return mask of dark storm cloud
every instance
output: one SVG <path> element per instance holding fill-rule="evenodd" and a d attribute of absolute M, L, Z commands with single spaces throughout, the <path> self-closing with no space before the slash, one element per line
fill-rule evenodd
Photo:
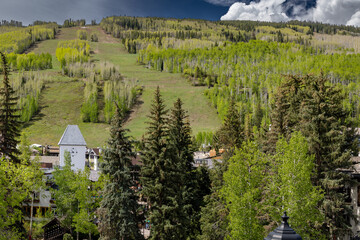
<path fill-rule="evenodd" d="M 14 0 L 10 1 L 3 2 L 0 10 L 0 17 L 7 20 L 12 19 L 22 21 L 27 25 L 35 20 L 39 20 L 56 21 L 62 23 L 65 19 L 70 18 L 77 18 L 75 19 L 84 18 L 90 19 L 95 18 L 100 18 L 104 11 L 101 0 L 30 0 Z"/>
<path fill-rule="evenodd" d="M 228 8 L 211 4 L 203 0 L 184 0 L 180 1 L 166 0 L 13 0 L 9 1 L 4 1 L 0 9 L 0 19 L 13 20 L 21 21 L 26 25 L 31 23 L 36 20 L 55 21 L 62 24 L 65 19 L 71 18 L 76 19 L 85 18 L 88 22 L 93 19 L 100 21 L 103 17 L 115 15 L 140 16 L 177 17 L 175 18 L 199 18 L 213 20 L 218 20 L 221 16 L 225 14 Z"/>

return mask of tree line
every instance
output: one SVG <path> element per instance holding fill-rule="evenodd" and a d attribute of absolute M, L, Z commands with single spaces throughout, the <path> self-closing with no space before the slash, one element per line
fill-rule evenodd
<path fill-rule="evenodd" d="M 349 111 L 342 105 L 345 96 L 339 87 L 330 85 L 328 79 L 322 75 L 306 75 L 300 76 L 288 75 L 276 91 L 271 116 L 271 124 L 258 129 L 254 127 L 249 135 L 247 123 L 240 116 L 239 105 L 231 98 L 223 126 L 214 135 L 214 146 L 223 147 L 227 150 L 222 162 L 211 172 L 212 186 L 212 193 L 205 198 L 207 204 L 202 213 L 202 226 L 203 236 L 199 239 L 259 239 L 264 237 L 279 224 L 282 211 L 286 210 L 292 217 L 290 224 L 304 239 L 328 239 L 352 234 L 350 220 L 354 217 L 348 201 L 351 178 L 343 169 L 350 169 L 352 164 L 350 157 L 358 154 L 358 143 L 354 130 L 356 125 L 349 115 Z"/>
<path fill-rule="evenodd" d="M 38 70 L 51 69 L 52 67 L 52 58 L 51 54 L 47 53 L 35 54 L 36 53 L 20 54 L 10 53 L 8 54 L 7 55 L 8 63 L 12 70 L 24 71 L 28 71 L 32 70 L 34 71 Z"/>
<path fill-rule="evenodd" d="M 16 28 L 11 31 L 0 34 L 0 45 L 1 45 L 0 49 L 2 52 L 9 53 L 13 52 L 16 53 L 22 53 L 37 41 L 40 41 L 48 39 L 54 39 L 57 29 L 57 24 L 48 24 L 45 25 L 30 26 L 26 28 Z"/>
<path fill-rule="evenodd" d="M 350 156 L 358 154 L 358 149 L 354 126 L 348 110 L 343 103 L 346 95 L 339 86 L 330 84 L 330 80 L 321 75 L 287 75 L 275 91 L 271 115 L 271 127 L 267 125 L 260 128 L 252 127 L 240 115 L 240 107 L 232 94 L 228 100 L 229 104 L 223 124 L 213 137 L 213 146 L 225 149 L 222 160 L 217 162 L 212 170 L 192 167 L 194 149 L 188 117 L 179 98 L 169 114 L 161 97 L 160 88 L 156 89 L 148 118 L 148 129 L 140 145 L 143 166 L 137 179 L 131 160 L 135 155 L 134 146 L 123 127 L 123 116 L 117 104 L 113 118 L 111 133 L 101 167 L 104 173 L 104 189 L 101 201 L 88 201 L 100 193 L 101 186 L 90 185 L 86 172 L 73 173 L 68 160 L 65 169 L 54 173 L 59 192 L 54 192 L 60 215 L 65 217 L 64 223 L 74 228 L 75 233 L 94 234 L 98 231 L 92 221 L 94 210 L 99 207 L 99 233 L 105 238 L 141 239 L 138 224 L 143 222 L 144 218 L 150 221 L 151 227 L 150 239 L 245 239 L 262 238 L 279 223 L 280 214 L 284 209 L 292 216 L 290 223 L 304 239 L 326 239 L 343 236 L 351 231 L 350 219 L 354 218 L 351 208 L 347 203 L 346 187 L 350 186 L 352 178 L 341 169 L 348 169 L 351 165 Z M 34 188 L 25 183 L 36 181 L 40 175 L 36 165 L 30 164 L 28 147 L 16 148 L 19 122 L 14 91 L 9 83 L 7 61 L 2 55 L 4 80 L 0 92 L 0 109 L 3 113 L 0 119 L 1 132 L 0 151 L 2 155 L 0 166 L 4 171 L 1 192 L 13 198 L 0 198 L 1 203 L 6 211 L 2 216 L 1 234 L 8 238 L 20 238 L 24 233 L 19 208 L 26 197 Z M 141 194 L 148 207 L 139 207 L 137 200 Z M 15 179 L 20 187 L 14 193 L 11 181 Z M 16 169 L 21 169 L 22 177 L 18 177 Z M 138 181 L 143 189 L 138 188 Z"/>
<path fill-rule="evenodd" d="M 169 116 L 163 101 L 159 89 L 156 89 L 149 116 L 148 129 L 142 141 L 141 155 L 143 164 L 140 171 L 141 196 L 149 206 L 145 211 L 134 202 L 134 193 L 129 186 L 137 186 L 131 174 L 131 160 L 134 156 L 130 141 L 121 125 L 121 118 L 117 116 L 117 131 L 112 130 L 111 144 L 105 152 L 104 163 L 105 173 L 110 174 L 109 182 L 105 183 L 105 196 L 102 205 L 104 215 L 101 219 L 100 230 L 101 237 L 113 238 L 139 239 L 137 224 L 141 221 L 144 213 L 151 224 L 150 239 L 262 239 L 279 224 L 281 213 L 285 210 L 292 216 L 290 223 L 304 239 L 326 239 L 344 236 L 351 233 L 350 219 L 355 218 L 348 203 L 347 189 L 351 184 L 351 178 L 343 169 L 349 169 L 351 165 L 350 157 L 358 152 L 357 140 L 354 131 L 355 126 L 342 102 L 345 96 L 338 86 L 332 86 L 324 75 L 288 75 L 276 90 L 271 117 L 271 127 L 267 126 L 248 133 L 246 123 L 240 116 L 239 107 L 234 98 L 229 99 L 229 107 L 223 124 L 213 137 L 213 147 L 226 149 L 222 159 L 208 172 L 202 168 L 194 169 L 192 164 L 194 147 L 191 137 L 191 130 L 186 113 L 182 108 L 181 100 L 177 100 Z M 126 231 L 126 226 L 133 226 L 133 231 Z M 117 179 L 111 176 L 122 176 Z"/>
<path fill-rule="evenodd" d="M 275 88 L 280 85 L 281 81 L 278 74 L 304 74 L 309 72 L 318 73 L 322 72 L 330 78 L 332 84 L 340 84 L 349 97 L 344 104 L 353 111 L 353 115 L 357 120 L 359 115 L 357 87 L 358 77 L 357 67 L 360 59 L 358 54 L 347 54 L 347 52 L 331 54 L 324 54 L 321 50 L 292 43 L 268 42 L 258 40 L 245 43 L 228 44 L 211 48 L 179 49 L 162 49 L 151 45 L 145 50 L 141 51 L 138 57 L 138 61 L 148 67 L 161 71 L 181 73 L 194 85 L 208 86 L 209 89 L 205 91 L 213 106 L 217 108 L 221 118 L 223 119 L 228 105 L 228 97 L 234 93 L 236 101 L 240 102 L 243 109 L 242 116 L 243 118 L 250 113 L 254 121 L 256 107 L 260 105 L 261 113 L 266 117 L 265 121 L 268 121 Z"/>
<path fill-rule="evenodd" d="M 88 42 L 84 40 L 76 40 L 78 39 L 74 40 L 59 41 L 57 47 L 56 52 L 56 56 L 58 60 L 60 63 L 62 69 L 64 69 L 65 68 L 67 64 L 78 62 L 86 62 L 89 60 L 90 50 L 90 46 Z"/>
<path fill-rule="evenodd" d="M 62 26 L 63 27 L 65 28 L 79 26 L 85 26 L 86 24 L 86 20 L 84 19 L 80 19 L 76 20 L 69 18 L 71 19 L 68 19 L 64 20 L 64 22 Z"/>

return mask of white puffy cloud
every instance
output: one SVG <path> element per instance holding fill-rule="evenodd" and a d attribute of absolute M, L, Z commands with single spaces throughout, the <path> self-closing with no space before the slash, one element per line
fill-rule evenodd
<path fill-rule="evenodd" d="M 286 0 L 264 0 L 257 3 L 252 2 L 248 5 L 238 2 L 233 4 L 229 9 L 228 13 L 221 17 L 221 20 L 243 20 L 266 21 L 277 22 L 290 20 L 283 11 L 282 13 L 282 8 L 281 4 Z"/>
<path fill-rule="evenodd" d="M 271 21 L 275 22 L 293 20 L 291 19 L 304 20 L 334 24 L 342 24 L 360 26 L 360 0 L 318 0 L 315 8 L 307 10 L 307 14 L 302 14 L 296 15 L 296 13 L 304 13 L 305 9 L 300 5 L 294 5 L 294 17 L 290 18 L 283 12 L 282 4 L 286 1 L 284 0 L 262 0 L 258 3 L 251 2 L 249 5 L 242 3 L 234 3 L 229 9 L 228 13 L 221 17 L 221 20 L 248 20 Z"/>
<path fill-rule="evenodd" d="M 346 24 L 347 25 L 360 26 L 360 11 L 356 12 Z"/>
<path fill-rule="evenodd" d="M 310 10 L 308 15 L 303 17 L 309 20 L 327 23 L 336 24 L 346 24 L 350 20 L 352 16 L 360 10 L 360 0 L 318 0 L 316 8 Z"/>

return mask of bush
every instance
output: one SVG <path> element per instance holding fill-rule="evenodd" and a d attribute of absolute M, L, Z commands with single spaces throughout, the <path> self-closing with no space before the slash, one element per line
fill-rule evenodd
<path fill-rule="evenodd" d="M 78 30 L 77 33 L 77 37 L 81 40 L 87 40 L 87 31 L 83 30 Z"/>
<path fill-rule="evenodd" d="M 63 240 L 73 240 L 73 236 L 72 238 L 71 234 L 67 233 L 65 235 L 64 233 Z"/>
<path fill-rule="evenodd" d="M 98 37 L 96 33 L 92 33 L 90 37 L 90 41 L 93 42 L 98 42 Z"/>

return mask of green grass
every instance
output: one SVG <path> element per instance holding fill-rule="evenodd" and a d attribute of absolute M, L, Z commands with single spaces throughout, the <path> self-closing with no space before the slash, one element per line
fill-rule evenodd
<path fill-rule="evenodd" d="M 130 120 L 126 123 L 126 127 L 130 129 L 132 134 L 136 138 L 140 138 L 146 130 L 147 115 L 149 114 L 151 102 L 153 98 L 153 93 L 156 87 L 159 86 L 166 105 L 170 108 L 172 107 L 177 98 L 181 98 L 184 103 L 184 109 L 188 112 L 192 129 L 194 134 L 200 131 L 215 131 L 220 125 L 220 121 L 215 109 L 210 106 L 209 102 L 204 95 L 205 87 L 193 87 L 179 74 L 160 72 L 148 69 L 141 65 L 136 64 L 137 55 L 128 54 L 124 49 L 120 43 L 98 43 L 98 54 L 94 55 L 96 60 L 107 60 L 112 62 L 119 67 L 121 73 L 127 78 L 136 80 L 140 86 L 144 86 L 144 92 L 140 99 L 143 103 L 139 105 L 131 115 Z"/>
<path fill-rule="evenodd" d="M 40 112 L 32 121 L 27 124 L 24 129 L 32 143 L 56 145 L 60 139 L 67 125 L 72 124 L 78 125 L 89 147 L 103 146 L 108 136 L 109 128 L 109 124 L 93 123 L 84 123 L 81 121 L 80 110 L 83 99 L 83 91 L 84 83 L 80 80 L 73 80 L 69 78 L 61 77 L 55 77 L 56 81 L 46 84 L 46 87 L 41 95 L 40 102 L 41 107 Z"/>
<path fill-rule="evenodd" d="M 99 42 L 91 43 L 91 47 L 94 52 L 92 59 L 95 61 L 109 61 L 118 66 L 120 71 L 125 78 L 136 80 L 140 86 L 144 86 L 144 90 L 142 95 L 139 100 L 139 104 L 135 107 L 125 126 L 131 130 L 130 135 L 138 139 L 145 133 L 147 125 L 146 123 L 149 112 L 154 90 L 159 85 L 167 107 L 171 108 L 176 99 L 180 97 L 184 103 L 184 108 L 188 113 L 190 117 L 190 121 L 194 134 L 200 131 L 215 131 L 220 125 L 220 121 L 215 109 L 210 106 L 209 102 L 203 94 L 205 87 L 193 87 L 179 74 L 174 74 L 156 71 L 147 69 L 143 66 L 136 63 L 137 55 L 132 55 L 127 53 L 119 41 L 105 34 L 98 26 L 86 28 L 89 33 L 94 31 L 98 34 Z M 66 28 L 62 30 L 55 40 L 49 40 L 38 43 L 32 50 L 36 53 L 48 52 L 53 54 L 53 70 L 46 70 L 50 74 L 49 81 L 51 82 L 46 84 L 46 88 L 41 95 L 40 105 L 41 109 L 39 114 L 28 124 L 24 127 L 23 131 L 28 132 L 30 143 L 46 144 L 57 145 L 65 129 L 68 124 L 75 124 L 79 125 L 81 131 L 89 147 L 104 146 L 109 136 L 109 125 L 104 123 L 84 123 L 81 121 L 80 110 L 83 99 L 83 90 L 84 84 L 81 79 L 71 79 L 60 75 L 60 66 L 54 55 L 58 41 L 76 38 L 76 31 L 80 28 Z"/>

